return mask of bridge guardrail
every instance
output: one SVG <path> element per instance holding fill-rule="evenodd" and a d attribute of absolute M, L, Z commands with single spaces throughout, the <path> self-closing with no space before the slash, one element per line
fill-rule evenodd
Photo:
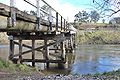
<path fill-rule="evenodd" d="M 65 18 L 64 19 L 62 15 L 61 17 L 61 14 L 52 7 L 44 0 L 36 0 L 36 5 L 32 4 L 29 0 L 22 0 L 29 4 L 35 8 L 36 8 L 36 20 L 37 18 L 36 23 L 35 29 L 39 31 L 41 23 L 42 17 L 43 19 L 42 15 L 45 15 L 44 19 L 45 18 L 46 18 L 49 24 L 49 28 L 48 26 L 49 29 L 47 30 L 52 30 L 53 29 L 53 25 L 52 27 L 53 23 L 55 26 L 55 30 L 58 31 L 60 31 L 57 29 L 60 29 L 62 31 L 67 31 L 67 22 Z M 10 22 L 13 28 L 14 26 L 15 28 L 16 22 L 16 13 L 14 9 L 15 9 L 15 1 L 14 0 L 10 0 L 10 5 L 11 9 L 10 7 L 11 16 L 10 20 L 12 20 Z M 47 5 L 49 9 L 48 12 L 44 10 L 40 7 L 40 1 L 41 1 L 45 4 L 43 5 Z"/>

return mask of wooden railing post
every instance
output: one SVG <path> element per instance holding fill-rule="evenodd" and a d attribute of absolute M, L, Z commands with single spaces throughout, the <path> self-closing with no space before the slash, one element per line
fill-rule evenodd
<path fill-rule="evenodd" d="M 62 19 L 63 19 L 61 15 L 61 32 L 62 30 Z"/>
<path fill-rule="evenodd" d="M 49 25 L 50 29 L 49 29 L 51 32 L 52 28 L 52 24 L 53 20 L 52 15 L 52 11 L 50 7 L 49 12 L 49 18 L 48 16 L 49 21 Z"/>
<path fill-rule="evenodd" d="M 66 20 L 64 18 L 64 32 L 66 29 Z"/>
<path fill-rule="evenodd" d="M 9 26 L 11 27 L 15 27 L 16 25 L 16 17 L 15 4 L 15 0 L 10 0 L 10 6 L 11 18 L 9 20 Z"/>
<path fill-rule="evenodd" d="M 58 12 L 56 12 L 56 31 L 58 31 Z"/>
<path fill-rule="evenodd" d="M 38 0 L 36 0 L 37 8 L 36 12 L 37 14 L 37 18 L 36 25 L 37 23 L 36 27 L 36 30 L 39 31 L 40 29 L 40 3 L 39 5 L 40 1 Z"/>
<path fill-rule="evenodd" d="M 67 30 L 69 26 L 67 21 L 65 22 L 66 24 L 65 30 L 67 31 Z"/>
<path fill-rule="evenodd" d="M 62 42 L 61 43 L 62 55 L 61 55 L 63 62 L 65 59 L 65 54 L 66 56 L 65 51 L 65 42 L 64 41 Z"/>

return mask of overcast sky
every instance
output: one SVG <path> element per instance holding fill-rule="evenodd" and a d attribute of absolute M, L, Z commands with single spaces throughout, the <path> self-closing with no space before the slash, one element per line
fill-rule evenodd
<path fill-rule="evenodd" d="M 78 13 L 79 11 L 86 10 L 91 10 L 94 8 L 90 5 L 94 5 L 93 4 L 92 0 L 44 0 L 48 3 L 60 13 L 65 19 L 69 20 L 69 22 L 73 22 L 74 20 L 74 15 Z M 22 0 L 15 0 L 16 2 L 16 7 L 17 7 L 21 10 L 25 10 L 29 11 L 33 9 L 34 9 L 34 8 L 26 3 Z M 0 0 L 0 2 L 4 3 L 9 5 L 10 4 L 10 0 Z M 36 0 L 28 0 L 35 4 Z M 39 4 L 42 5 L 42 4 L 43 3 Z"/>

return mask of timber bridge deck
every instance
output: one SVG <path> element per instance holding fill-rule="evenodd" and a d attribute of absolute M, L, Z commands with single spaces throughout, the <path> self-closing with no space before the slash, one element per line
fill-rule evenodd
<path fill-rule="evenodd" d="M 46 63 L 46 68 L 49 68 L 49 63 L 66 63 L 66 52 L 71 51 L 73 50 L 75 43 L 75 34 L 70 31 L 69 26 L 66 20 L 54 9 L 46 2 L 43 0 L 36 0 L 36 5 L 34 5 L 27 0 L 22 0 L 24 1 L 35 8 L 36 8 L 36 15 L 32 15 L 19 10 L 13 5 L 15 5 L 14 0 L 10 0 L 10 6 L 8 6 L 2 3 L 0 3 L 0 32 L 7 32 L 7 34 L 9 37 L 9 59 L 14 62 L 18 62 L 19 61 L 20 63 L 27 62 L 32 62 L 32 66 L 35 66 L 36 61 L 37 62 Z M 47 12 L 40 7 L 40 1 L 42 2 L 49 7 L 49 11 Z M 43 57 L 43 59 L 36 59 L 36 57 L 35 56 L 37 51 L 42 53 Z M 36 47 L 35 42 L 37 40 L 41 40 L 43 43 L 40 45 Z M 15 50 L 15 45 L 18 45 L 19 48 L 18 53 L 15 53 L 14 48 Z M 22 56 L 26 54 L 30 54 L 31 56 L 31 58 L 29 59 Z M 27 40 L 31 41 L 31 45 L 25 44 L 24 41 Z M 30 50 L 23 51 L 23 48 L 27 48 Z M 45 17 L 44 18 L 41 16 L 45 15 Z M 51 51 L 52 49 L 52 53 L 50 53 Z M 56 53 L 60 52 L 59 53 L 59 54 Z M 50 57 L 51 55 L 52 57 L 52 58 Z M 53 14 L 54 12 L 54 16 Z M 47 20 L 46 18 L 47 16 Z"/>

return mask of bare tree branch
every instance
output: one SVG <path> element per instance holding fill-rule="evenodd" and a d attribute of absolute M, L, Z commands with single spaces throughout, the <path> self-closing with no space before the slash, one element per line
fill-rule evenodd
<path fill-rule="evenodd" d="M 119 12 L 120 12 L 120 9 L 116 11 L 110 15 L 110 17 L 115 14 Z"/>
<path fill-rule="evenodd" d="M 93 0 L 93 3 L 100 8 L 97 9 L 100 10 L 100 14 L 104 15 L 108 14 L 109 13 L 109 17 L 110 17 L 119 12 L 120 12 L 120 0 L 104 0 L 96 1 L 98 0 Z M 108 15 L 107 15 L 107 16 L 108 16 Z"/>

